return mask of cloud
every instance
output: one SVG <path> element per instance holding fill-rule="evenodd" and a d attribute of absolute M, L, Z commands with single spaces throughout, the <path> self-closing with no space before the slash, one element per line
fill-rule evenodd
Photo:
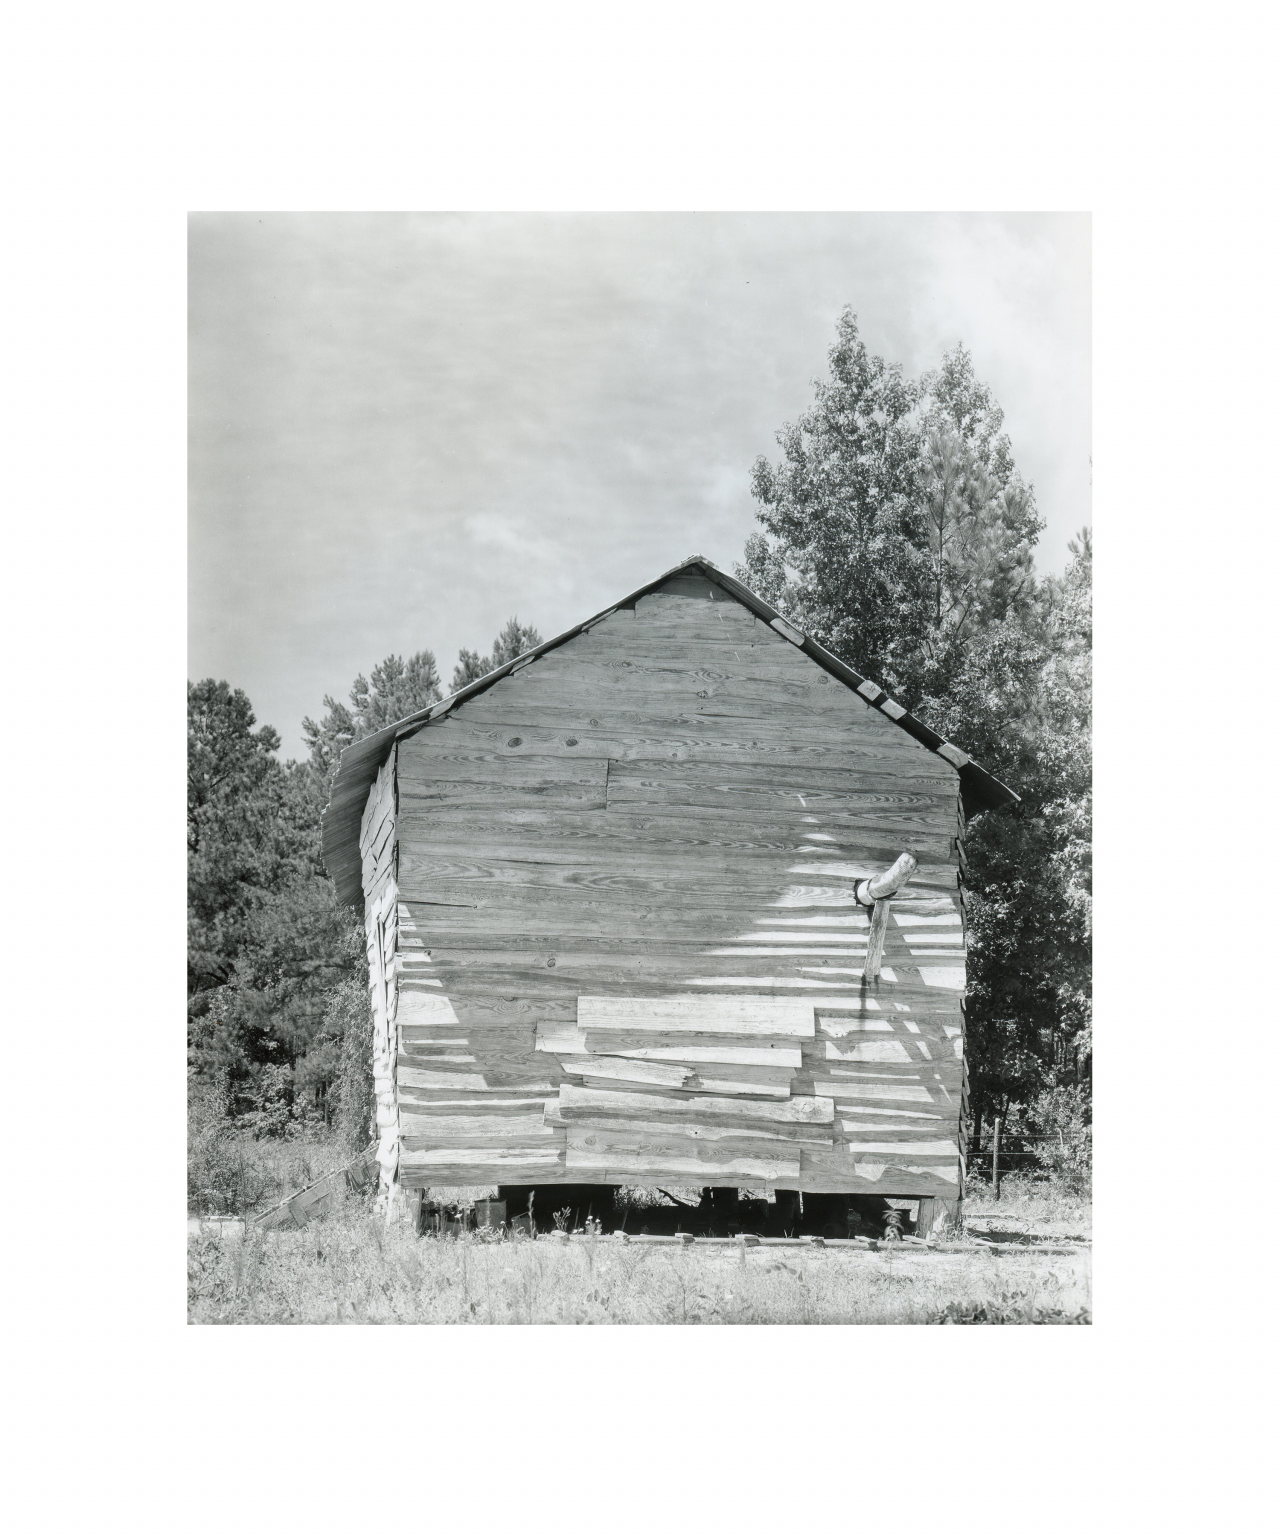
<path fill-rule="evenodd" d="M 190 676 L 218 675 L 244 688 L 293 753 L 301 750 L 299 719 L 390 652 L 434 648 L 446 675 L 460 645 L 484 651 L 511 612 L 552 635 L 695 550 L 731 567 L 753 525 L 749 470 L 757 454 L 776 455 L 775 431 L 807 407 L 843 304 L 853 303 L 870 346 L 917 373 L 962 338 L 1004 407 L 1016 455 L 1048 519 L 1041 564 L 1060 569 L 1068 536 L 1089 517 L 1089 224 L 1086 216 L 992 215 L 196 215 L 191 221 Z"/>

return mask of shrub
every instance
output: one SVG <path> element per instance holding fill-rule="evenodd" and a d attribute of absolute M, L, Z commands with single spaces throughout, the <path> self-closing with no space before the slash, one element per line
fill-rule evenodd
<path fill-rule="evenodd" d="M 268 1191 L 271 1180 L 251 1164 L 242 1145 L 237 1144 L 228 1112 L 230 1093 L 224 1077 L 204 1078 L 188 1073 L 188 1207 L 199 1214 L 240 1214 L 254 1207 Z"/>
<path fill-rule="evenodd" d="M 360 980 L 346 980 L 332 991 L 326 1012 L 325 1033 L 339 1042 L 336 1072 L 330 1092 L 333 1105 L 331 1122 L 341 1144 L 355 1154 L 367 1147 L 375 1134 L 375 1109 L 372 1054 L 373 1023 L 367 990 Z"/>
<path fill-rule="evenodd" d="M 1040 1168 L 1066 1193 L 1087 1197 L 1091 1191 L 1092 1151 L 1092 1129 L 1090 1121 L 1090 1102 L 1083 1088 L 1058 1087 L 1041 1094 L 1030 1107 L 1027 1118 L 1039 1137 L 1035 1144 L 1035 1159 Z"/>

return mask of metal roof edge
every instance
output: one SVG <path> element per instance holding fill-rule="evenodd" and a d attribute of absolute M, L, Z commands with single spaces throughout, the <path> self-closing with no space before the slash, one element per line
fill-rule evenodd
<path fill-rule="evenodd" d="M 990 809 L 1020 801 L 1020 797 L 962 751 L 898 705 L 880 686 L 863 677 L 810 636 L 791 625 L 777 610 L 705 557 L 695 553 L 592 616 L 435 703 L 343 748 L 322 819 L 322 858 L 343 902 L 363 909 L 359 831 L 367 792 L 396 742 L 453 713 L 458 707 L 512 673 L 584 632 L 620 608 L 630 606 L 681 571 L 696 567 L 799 647 L 810 658 L 865 699 L 923 745 L 942 756 L 958 769 L 967 808 Z M 366 796 L 357 795 L 363 784 Z"/>

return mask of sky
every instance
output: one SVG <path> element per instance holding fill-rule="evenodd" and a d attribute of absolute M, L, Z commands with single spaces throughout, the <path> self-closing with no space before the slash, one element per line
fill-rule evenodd
<path fill-rule="evenodd" d="M 1090 520 L 1091 234 L 1088 214 L 205 214 L 189 219 L 189 482 L 188 677 L 223 679 L 248 693 L 258 719 L 281 732 L 283 757 L 305 755 L 300 723 L 388 655 L 433 650 L 446 692 L 460 646 L 484 652 L 512 614 L 550 638 L 695 552 L 731 572 L 756 524 L 749 472 L 758 455 L 777 458 L 776 431 L 808 408 L 843 306 L 852 305 L 869 348 L 916 376 L 961 341 L 1003 409 L 1015 459 L 1047 524 L 1036 556 L 1041 570 L 1061 571 L 1071 536 Z"/>

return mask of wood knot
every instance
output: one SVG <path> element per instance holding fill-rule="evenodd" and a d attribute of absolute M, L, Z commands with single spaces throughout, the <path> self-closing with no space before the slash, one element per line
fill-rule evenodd
<path fill-rule="evenodd" d="M 518 736 L 514 736 L 508 740 L 507 745 L 512 748 L 520 746 L 522 743 L 522 738 Z"/>

